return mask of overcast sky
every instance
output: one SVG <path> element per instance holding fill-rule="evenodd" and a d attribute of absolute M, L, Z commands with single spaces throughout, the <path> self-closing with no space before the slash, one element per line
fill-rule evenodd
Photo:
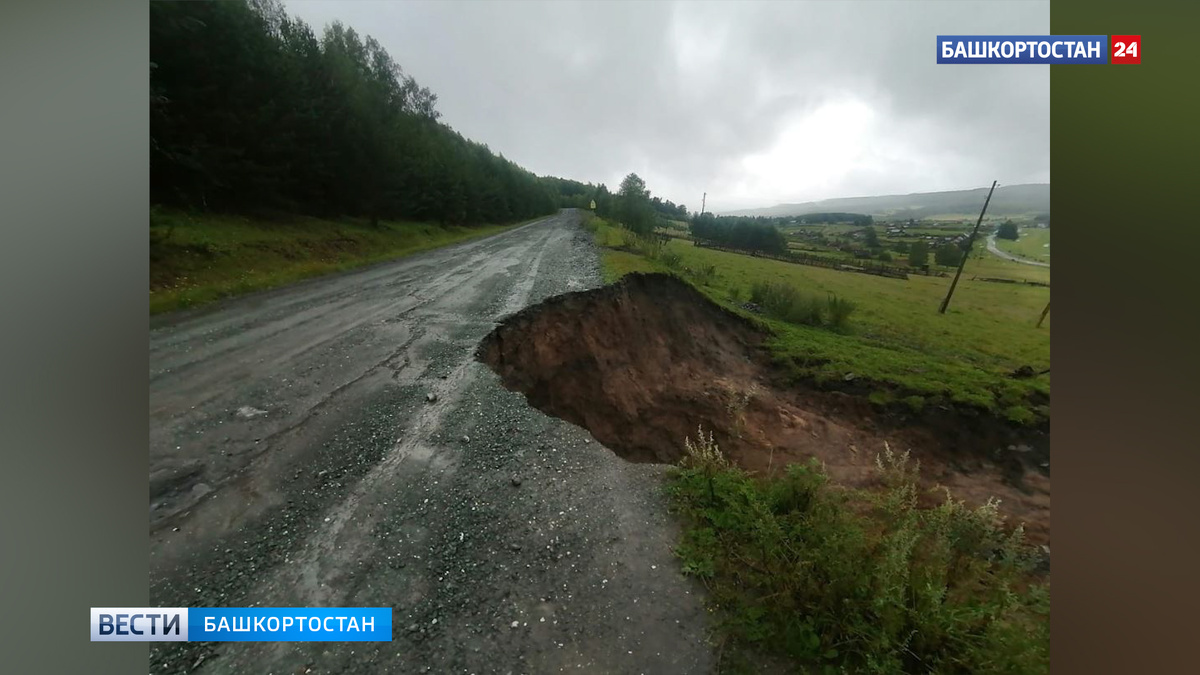
<path fill-rule="evenodd" d="M 1049 34 L 1049 1 L 949 2 L 650 2 L 554 3 L 289 0 L 286 8 L 319 30 L 335 19 L 377 39 L 410 76 L 437 94 L 444 121 L 469 138 L 484 143 L 533 172 L 616 185 L 631 170 L 645 179 L 652 193 L 699 210 L 701 193 L 708 192 L 708 209 L 715 211 L 839 197 L 986 187 L 994 179 L 1005 185 L 1049 181 L 1049 65 L 936 65 L 936 34 Z"/>

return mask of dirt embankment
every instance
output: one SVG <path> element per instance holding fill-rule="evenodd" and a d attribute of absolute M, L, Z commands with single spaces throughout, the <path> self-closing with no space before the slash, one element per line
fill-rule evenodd
<path fill-rule="evenodd" d="M 998 420 L 950 415 L 914 426 L 880 414 L 863 399 L 836 392 L 826 392 L 780 383 L 761 344 L 766 336 L 755 324 L 713 303 L 689 285 L 670 276 L 633 274 L 603 289 L 560 295 L 509 317 L 482 341 L 477 355 L 500 375 L 505 387 L 520 392 L 538 409 L 588 429 L 602 443 L 630 461 L 671 463 L 682 457 L 684 437 L 696 437 L 698 427 L 712 433 L 726 455 L 748 471 L 769 472 L 813 456 L 823 462 L 832 479 L 847 485 L 870 486 L 876 481 L 875 458 L 887 442 L 894 451 L 909 450 L 921 463 L 921 478 L 927 486 L 945 485 L 957 497 L 975 505 L 998 496 L 1002 511 L 1015 523 L 1024 522 L 1031 542 L 1050 542 L 1050 488 L 1047 438 L 1027 437 Z"/>

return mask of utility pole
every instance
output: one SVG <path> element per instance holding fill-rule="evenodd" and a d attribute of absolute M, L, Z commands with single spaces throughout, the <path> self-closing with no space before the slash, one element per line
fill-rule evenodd
<path fill-rule="evenodd" d="M 968 240 L 966 251 L 964 251 L 954 278 L 948 292 L 939 309 L 939 313 L 944 314 L 948 307 L 951 298 L 970 252 L 972 244 L 975 239 L 990 200 L 998 181 L 994 181 L 979 217 L 977 223 Z"/>
<path fill-rule="evenodd" d="M 704 192 L 702 198 L 702 208 L 700 213 L 701 217 L 703 215 L 705 211 L 706 197 L 706 192 Z"/>
<path fill-rule="evenodd" d="M 1040 328 L 1042 324 L 1050 309 L 1050 303 L 1049 300 L 1040 317 L 1036 327 Z"/>

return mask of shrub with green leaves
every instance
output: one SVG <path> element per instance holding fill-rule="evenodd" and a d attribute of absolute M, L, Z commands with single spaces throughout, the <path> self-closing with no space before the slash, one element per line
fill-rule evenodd
<path fill-rule="evenodd" d="M 763 282 L 752 284 L 750 291 L 750 300 L 762 307 L 769 314 L 779 319 L 792 323 L 816 326 L 825 326 L 838 331 L 844 331 L 848 329 L 850 315 L 855 311 L 856 305 L 851 301 L 838 298 L 831 294 L 823 299 L 817 296 L 804 293 L 794 286 L 780 282 Z"/>
<path fill-rule="evenodd" d="M 1030 579 L 1037 557 L 1023 542 L 1021 529 L 1006 530 L 993 502 L 974 509 L 948 497 L 938 508 L 918 509 L 916 473 L 906 456 L 886 452 L 877 459 L 883 491 L 852 490 L 831 485 L 818 463 L 794 464 L 771 478 L 754 477 L 728 463 L 711 437 L 701 434 L 699 442 L 686 441 L 685 461 L 673 471 L 669 489 L 673 504 L 684 520 L 684 535 L 677 549 L 685 572 L 701 579 L 708 586 L 729 649 L 743 653 L 763 650 L 791 659 L 797 667 L 816 666 L 828 672 L 907 673 L 1043 673 L 1049 670 L 1049 586 Z"/>
<path fill-rule="evenodd" d="M 831 294 L 827 296 L 826 302 L 825 313 L 827 325 L 835 330 L 842 331 L 847 329 L 850 315 L 857 309 L 857 305 L 851 301 Z"/>
<path fill-rule="evenodd" d="M 689 268 L 689 272 L 696 281 L 701 284 L 712 284 L 718 277 L 717 269 L 715 265 L 710 264 L 698 266 L 697 268 Z"/>
<path fill-rule="evenodd" d="M 676 252 L 668 251 L 662 251 L 658 256 L 658 261 L 668 269 L 674 271 L 679 270 L 682 266 L 682 256 Z"/>
<path fill-rule="evenodd" d="M 662 238 L 653 234 L 640 234 L 631 230 L 623 230 L 623 245 L 626 249 L 636 253 L 652 260 L 656 260 L 662 255 L 664 248 L 664 242 Z"/>

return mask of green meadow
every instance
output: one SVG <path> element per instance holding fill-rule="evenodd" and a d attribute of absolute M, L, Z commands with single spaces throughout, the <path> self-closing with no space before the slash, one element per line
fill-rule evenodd
<path fill-rule="evenodd" d="M 769 345 L 780 367 L 798 379 L 836 386 L 846 382 L 869 387 L 871 400 L 880 405 L 902 405 L 917 409 L 930 405 L 957 405 L 986 410 L 1024 425 L 1048 421 L 1049 375 L 1017 379 L 1009 375 L 1025 365 L 1039 371 L 1050 368 L 1050 317 L 1038 328 L 1037 319 L 1049 300 L 1050 288 L 972 280 L 979 277 L 1049 281 L 1049 270 L 1003 260 L 991 254 L 971 255 L 946 315 L 937 311 L 952 278 L 912 275 L 907 281 L 783 262 L 697 247 L 683 240 L 669 240 L 660 251 L 634 252 L 623 229 L 598 219 L 591 224 L 602 251 L 603 268 L 607 282 L 633 271 L 673 272 L 689 280 L 713 300 L 759 319 L 774 333 Z M 833 295 L 856 306 L 845 331 L 790 323 L 740 309 L 755 282 L 784 282 L 813 295 Z"/>
<path fill-rule="evenodd" d="M 335 220 L 296 216 L 272 220 L 213 214 L 194 215 L 182 211 L 154 209 L 150 220 L 150 314 L 198 306 L 224 298 L 292 283 L 307 278 L 343 271 L 499 232 L 516 225 L 460 227 L 420 223 L 384 221 L 375 226 L 362 219 Z"/>

